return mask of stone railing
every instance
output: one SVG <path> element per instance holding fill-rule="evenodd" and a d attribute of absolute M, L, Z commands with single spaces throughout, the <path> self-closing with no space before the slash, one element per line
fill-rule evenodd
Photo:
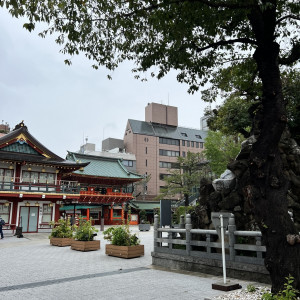
<path fill-rule="evenodd" d="M 194 270 L 206 272 L 217 275 L 221 275 L 222 269 L 221 241 L 218 240 L 217 230 L 197 229 L 192 229 L 191 216 L 187 213 L 185 223 L 183 215 L 178 228 L 159 228 L 159 218 L 156 214 L 154 224 L 154 250 L 152 254 L 153 260 L 153 264 L 171 268 L 176 268 L 188 270 Z M 250 279 L 260 273 L 264 278 L 260 280 L 263 282 L 268 282 L 268 273 L 264 266 L 264 256 L 267 248 L 261 242 L 261 231 L 236 231 L 234 216 L 229 221 L 228 229 L 225 234 L 225 250 L 226 264 L 231 271 L 228 275 L 233 277 L 240 276 L 244 271 L 250 273 L 246 277 Z"/>

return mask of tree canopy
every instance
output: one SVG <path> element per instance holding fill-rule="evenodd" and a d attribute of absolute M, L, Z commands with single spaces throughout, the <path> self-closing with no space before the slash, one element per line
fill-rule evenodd
<path fill-rule="evenodd" d="M 49 26 L 39 35 L 44 37 L 48 34 L 59 33 L 55 41 L 62 46 L 62 52 L 71 56 L 78 54 L 82 52 L 90 59 L 94 61 L 93 67 L 105 66 L 110 70 L 115 69 L 119 63 L 125 60 L 134 60 L 136 67 L 134 71 L 137 77 L 143 76 L 142 72 L 149 70 L 151 75 L 161 79 L 171 68 L 178 70 L 177 78 L 179 82 L 186 82 L 190 86 L 189 91 L 194 92 L 210 80 L 214 82 L 215 75 L 226 69 L 229 65 L 234 66 L 242 63 L 255 68 L 252 56 L 259 43 L 259 39 L 264 37 L 264 32 L 259 36 L 255 36 L 252 23 L 255 16 L 262 16 L 274 11 L 273 19 L 270 23 L 270 30 L 274 30 L 273 38 L 280 46 L 280 55 L 279 59 L 281 63 L 291 65 L 299 58 L 300 47 L 297 32 L 299 32 L 299 6 L 296 1 L 263 1 L 249 0 L 245 1 L 229 0 L 217 0 L 213 1 L 203 0 L 149 0 L 141 1 L 131 0 L 125 1 L 119 0 L 95 1 L 59 0 L 45 1 L 6 0 L 0 1 L 0 5 L 6 7 L 14 17 L 27 16 L 29 21 L 23 26 L 30 31 L 34 30 L 37 22 L 45 22 Z M 66 64 L 71 64 L 71 59 L 65 59 Z"/>
<path fill-rule="evenodd" d="M 207 136 L 205 140 L 205 148 L 204 153 L 209 162 L 209 165 L 212 171 L 219 177 L 226 169 L 228 164 L 234 160 L 240 151 L 241 143 L 244 139 L 241 135 L 235 134 L 237 135 L 225 135 L 219 131 L 217 132 L 209 131 Z"/>

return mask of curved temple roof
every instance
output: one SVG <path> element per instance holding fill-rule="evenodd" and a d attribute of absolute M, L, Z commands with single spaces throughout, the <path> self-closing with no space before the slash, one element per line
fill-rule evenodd
<path fill-rule="evenodd" d="M 15 127 L 13 131 L 5 135 L 0 137 L 0 161 L 15 162 L 23 162 L 27 163 L 36 164 L 58 166 L 63 167 L 67 169 L 78 169 L 87 165 L 87 163 L 79 164 L 73 161 L 68 161 L 60 157 L 48 149 L 29 133 L 29 132 L 23 121 Z"/>
<path fill-rule="evenodd" d="M 116 158 L 96 156 L 78 153 L 72 152 L 68 152 L 67 159 L 79 163 L 90 163 L 85 167 L 72 173 L 77 175 L 86 176 L 112 178 L 127 179 L 131 181 L 138 181 L 144 178 L 139 175 L 129 171 L 123 165 L 120 159 Z"/>

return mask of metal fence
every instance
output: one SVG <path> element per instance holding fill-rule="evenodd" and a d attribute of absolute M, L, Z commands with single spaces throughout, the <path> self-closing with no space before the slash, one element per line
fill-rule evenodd
<path fill-rule="evenodd" d="M 159 218 L 156 214 L 154 224 L 154 253 L 163 253 L 197 257 L 221 260 L 221 241 L 218 240 L 217 230 L 197 229 L 192 229 L 191 217 L 188 213 L 184 223 L 184 216 L 181 216 L 181 221 L 178 228 L 160 228 L 159 223 Z M 235 262 L 248 263 L 258 265 L 264 265 L 264 255 L 266 251 L 266 247 L 261 242 L 261 231 L 237 231 L 234 217 L 231 217 L 229 221 L 228 229 L 225 234 L 225 240 L 226 260 Z"/>

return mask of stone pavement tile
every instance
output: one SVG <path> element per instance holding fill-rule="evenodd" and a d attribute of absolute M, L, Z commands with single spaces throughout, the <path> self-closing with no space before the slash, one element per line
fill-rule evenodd
<path fill-rule="evenodd" d="M 14 237 L 8 238 L 4 244 L 0 243 L 1 253 L 1 269 L 5 273 L 0 282 L 0 299 L 46 299 L 107 299 L 111 300 L 118 299 L 140 299 L 151 300 L 160 299 L 181 300 L 185 295 L 189 299 L 204 299 L 219 295 L 224 292 L 211 290 L 211 284 L 221 280 L 221 278 L 203 274 L 189 272 L 167 271 L 157 268 L 151 268 L 151 252 L 153 248 L 153 232 L 138 232 L 136 227 L 134 229 L 145 246 L 145 256 L 133 259 L 123 259 L 105 255 L 105 241 L 101 232 L 97 235 L 97 239 L 101 240 L 101 247 L 100 251 L 82 252 L 75 251 L 67 247 L 54 247 L 49 244 L 48 235 L 34 236 L 22 241 Z M 2 288 L 15 286 L 15 290 L 6 290 Z M 247 283 L 238 282 L 246 287 Z M 120 273 L 120 270 L 131 272 Z"/>
<path fill-rule="evenodd" d="M 10 291 L 5 291 L 5 299 L 16 299 L 20 296 L 24 299 L 85 299 L 107 299 L 111 300 L 118 299 L 143 299 L 147 300 L 156 299 L 165 299 L 180 300 L 184 297 L 191 299 L 203 299 L 206 295 L 201 288 L 201 278 L 182 274 L 165 272 L 156 270 L 149 269 L 147 270 L 124 274 L 120 274 L 97 278 L 54 284 L 46 286 Z M 214 296 L 219 295 L 220 291 L 215 291 Z M 1 299 L 1 291 L 0 296 Z"/>

